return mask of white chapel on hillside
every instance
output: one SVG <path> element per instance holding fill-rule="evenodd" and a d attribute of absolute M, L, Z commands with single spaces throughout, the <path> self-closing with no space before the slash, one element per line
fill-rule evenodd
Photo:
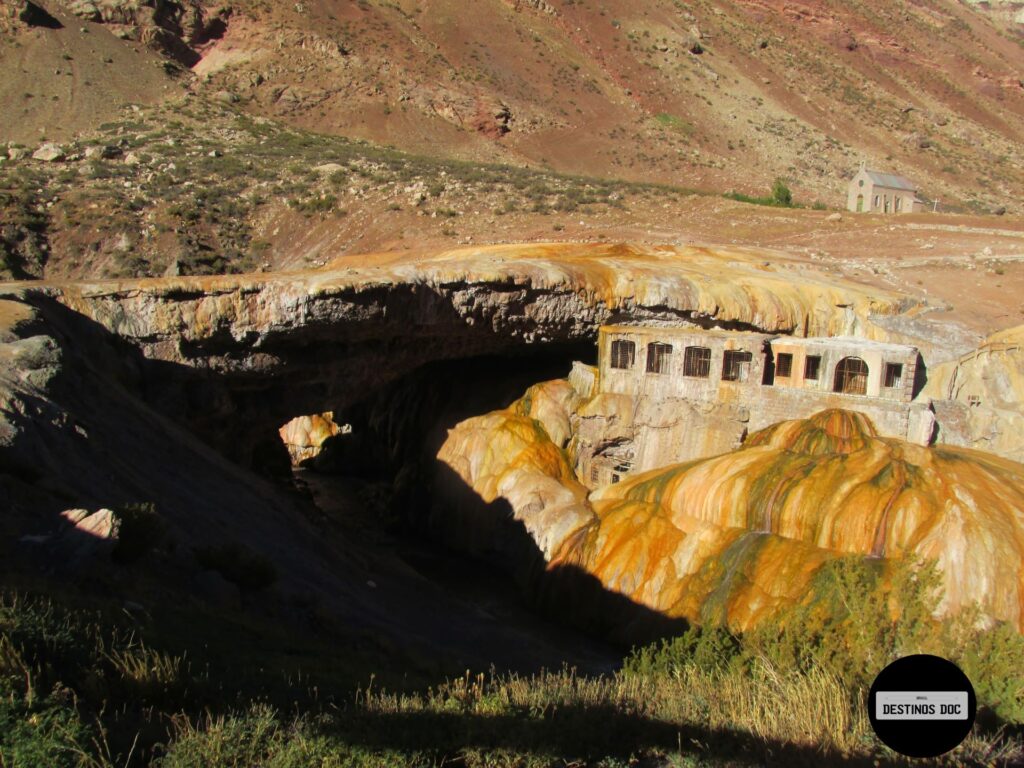
<path fill-rule="evenodd" d="M 868 169 L 863 162 L 858 172 L 850 182 L 848 188 L 848 210 L 855 212 L 894 213 L 908 213 L 926 210 L 925 205 L 917 196 L 916 185 L 905 177 Z"/>

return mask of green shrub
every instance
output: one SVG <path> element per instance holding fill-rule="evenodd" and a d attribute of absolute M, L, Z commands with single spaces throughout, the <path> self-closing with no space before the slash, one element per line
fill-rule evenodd
<path fill-rule="evenodd" d="M 771 196 L 776 205 L 784 207 L 791 207 L 793 202 L 792 194 L 787 185 L 780 179 L 776 179 L 772 187 Z"/>
<path fill-rule="evenodd" d="M 752 204 L 775 207 L 797 207 L 793 201 L 792 194 L 788 187 L 781 179 L 777 179 L 774 183 L 769 196 L 761 197 L 756 197 L 732 191 L 724 194 L 723 196 L 729 199 Z"/>
<path fill-rule="evenodd" d="M 305 768 L 309 766 L 328 768 L 367 765 L 400 765 L 403 761 L 388 761 L 366 754 L 363 759 L 357 759 L 343 743 L 318 733 L 306 719 L 296 718 L 290 723 L 283 723 L 275 711 L 266 705 L 253 705 L 247 712 L 217 717 L 209 717 L 197 724 L 186 722 L 180 725 L 165 755 L 155 763 L 156 768 L 206 768 L 211 765 L 220 768 L 249 768 L 254 765 L 263 768 Z"/>
<path fill-rule="evenodd" d="M 166 524 L 157 512 L 154 505 L 150 503 L 128 505 L 114 510 L 114 516 L 118 526 L 118 537 L 112 556 L 115 561 L 124 564 L 135 562 L 151 551 L 163 538 L 166 532 Z"/>
<path fill-rule="evenodd" d="M 68 690 L 60 687 L 40 699 L 4 687 L 4 683 L 0 680 L 0 767 L 9 768 L 77 768 L 94 764 L 87 752 L 91 737 L 75 709 L 72 693 Z"/>
<path fill-rule="evenodd" d="M 932 617 L 941 599 L 941 578 L 934 564 L 910 560 L 899 562 L 885 570 L 882 562 L 859 557 L 845 557 L 825 564 L 816 576 L 807 600 L 741 636 L 719 626 L 693 627 L 680 636 L 634 651 L 624 666 L 624 675 L 643 678 L 678 677 L 691 673 L 750 676 L 758 666 L 766 665 L 777 675 L 803 677 L 823 673 L 841 682 L 853 707 L 862 706 L 863 695 L 878 672 L 897 658 L 916 653 L 929 653 L 949 658 L 960 665 L 975 686 L 979 704 L 1005 721 L 1024 724 L 1024 637 L 1007 625 L 978 630 L 975 611 L 967 611 L 957 617 L 940 621 Z"/>
<path fill-rule="evenodd" d="M 303 199 L 301 198 L 293 198 L 288 201 L 289 206 L 307 215 L 320 214 L 328 213 L 334 210 L 339 199 L 333 194 L 324 194 Z"/>
<path fill-rule="evenodd" d="M 1001 719 L 1015 723 L 1024 723 L 1024 637 L 1014 628 L 1007 624 L 1000 624 L 987 631 L 972 634 L 958 658 L 960 665 L 975 687 L 979 702 L 985 704 Z"/>

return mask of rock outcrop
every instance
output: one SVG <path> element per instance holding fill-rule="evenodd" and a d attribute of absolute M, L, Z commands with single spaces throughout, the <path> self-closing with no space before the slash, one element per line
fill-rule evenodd
<path fill-rule="evenodd" d="M 296 417 L 280 428 L 279 433 L 291 459 L 292 464 L 297 466 L 318 456 L 326 441 L 342 433 L 342 428 L 333 419 L 333 412 Z"/>
<path fill-rule="evenodd" d="M 230 13 L 229 7 L 222 7 L 208 17 L 204 3 L 194 0 L 63 0 L 64 4 L 70 12 L 82 19 L 107 25 L 120 37 L 141 42 L 186 66 L 193 66 L 200 58 L 195 48 L 209 38 L 211 29 L 219 30 Z"/>
<path fill-rule="evenodd" d="M 280 445 L 276 430 L 296 415 L 342 410 L 365 398 L 367 393 L 435 360 L 506 354 L 544 345 L 595 338 L 599 324 L 624 318 L 782 331 L 799 335 L 878 334 L 869 316 L 910 310 L 914 304 L 899 295 L 877 291 L 797 266 L 778 253 L 748 249 L 697 247 L 646 247 L 604 244 L 478 246 L 449 251 L 344 257 L 319 270 L 278 274 L 65 283 L 34 283 L 8 287 L 31 302 L 56 300 L 142 350 L 146 358 L 168 363 L 150 386 L 154 404 L 174 413 L 228 453 L 243 459 L 259 443 Z"/>
<path fill-rule="evenodd" d="M 1024 325 L 992 334 L 978 349 L 963 356 L 957 360 L 942 364 L 931 371 L 925 393 L 938 401 L 936 407 L 940 428 L 937 438 L 941 443 L 978 448 L 1024 462 L 1024 414 L 1020 405 L 1024 400 Z"/>
<path fill-rule="evenodd" d="M 359 610 L 363 626 L 389 625 L 356 586 L 365 582 L 347 553 L 325 551 L 310 560 L 318 536 L 290 497 L 228 459 L 252 459 L 274 444 L 287 470 L 288 457 L 278 430 L 298 414 L 350 413 L 369 396 L 428 364 L 495 354 L 516 365 L 537 349 L 593 340 L 600 323 L 633 320 L 804 334 L 885 336 L 871 316 L 913 309 L 904 299 L 799 269 L 767 252 L 726 249 L 561 245 L 494 247 L 341 259 L 320 270 L 289 274 L 76 283 L 9 283 L 0 306 L 0 456 L 11 510 L 2 520 L 0 556 L 14 556 L 19 535 L 46 535 L 69 507 L 118 509 L 119 505 L 156 501 L 172 536 L 185 542 L 234 541 L 267 555 L 283 573 L 278 589 L 289 594 L 316 593 L 345 613 Z M 537 584 L 537 568 L 578 571 L 604 591 L 656 614 L 749 627 L 804 596 L 816 568 L 831 558 L 849 555 L 887 559 L 918 555 L 937 560 L 945 576 L 947 612 L 977 600 L 986 616 L 1021 624 L 1024 486 L 1020 464 L 954 447 L 925 448 L 878 436 L 864 416 L 833 412 L 763 430 L 731 454 L 643 473 L 590 495 L 576 474 L 571 446 L 594 390 L 592 369 L 576 365 L 570 380 L 536 386 L 509 408 L 463 421 L 439 452 L 452 482 L 489 510 L 483 525 L 470 505 L 455 514 L 452 540 L 483 553 L 510 547 L 514 556 L 530 555 L 526 583 Z M 293 443 L 303 451 L 333 429 L 309 420 Z"/>
<path fill-rule="evenodd" d="M 946 588 L 941 610 L 949 614 L 977 604 L 985 618 L 1009 621 L 1024 631 L 1024 465 L 979 452 L 949 447 L 922 447 L 878 435 L 865 415 L 843 411 L 825 411 L 809 419 L 781 423 L 752 435 L 740 449 L 713 458 L 652 470 L 599 489 L 584 500 L 576 477 L 565 478 L 569 460 L 543 426 L 562 419 L 529 419 L 525 414 L 543 391 L 550 401 L 565 385 L 564 381 L 536 388 L 507 410 L 470 420 L 453 430 L 438 457 L 488 503 L 501 497 L 535 540 L 550 569 L 572 566 L 596 577 L 606 589 L 660 614 L 699 622 L 723 622 L 736 629 L 746 629 L 807 598 L 814 574 L 827 560 L 848 555 L 893 560 L 914 556 L 937 562 Z"/>

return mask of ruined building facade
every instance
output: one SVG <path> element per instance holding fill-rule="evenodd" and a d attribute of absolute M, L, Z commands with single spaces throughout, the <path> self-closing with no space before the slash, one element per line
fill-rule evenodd
<path fill-rule="evenodd" d="M 863 412 L 871 418 L 881 434 L 925 445 L 932 440 L 935 422 L 930 403 L 917 398 L 923 383 L 923 365 L 917 347 L 852 338 L 801 338 L 745 332 L 672 327 L 605 326 L 599 331 L 599 365 L 587 384 L 593 396 L 579 411 L 573 447 L 579 476 L 591 487 L 615 482 L 625 474 L 718 454 L 739 447 L 746 434 L 785 420 L 805 418 L 829 407 Z M 585 371 L 575 371 L 576 380 L 587 379 Z"/>

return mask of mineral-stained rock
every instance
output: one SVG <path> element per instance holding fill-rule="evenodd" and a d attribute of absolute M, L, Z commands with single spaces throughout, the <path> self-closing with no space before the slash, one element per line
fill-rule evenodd
<path fill-rule="evenodd" d="M 527 415 L 532 410 L 528 400 L 519 402 L 506 410 L 464 421 L 450 434 L 438 457 L 469 485 L 487 505 L 500 498 L 510 504 L 514 519 L 521 521 L 547 561 L 567 538 L 595 519 L 586 499 L 587 491 L 574 477 L 572 468 L 564 452 L 555 445 L 540 421 Z M 494 546 L 493 542 L 481 542 L 473 534 L 480 521 L 473 519 L 473 509 L 460 515 L 461 523 L 445 526 L 450 530 L 462 529 L 460 545 L 483 551 Z"/>
<path fill-rule="evenodd" d="M 826 411 L 810 419 L 783 423 L 757 433 L 738 451 L 708 460 L 654 471 L 593 494 L 601 542 L 587 559 L 603 582 L 614 578 L 620 588 L 635 583 L 634 592 L 653 608 L 695 619 L 710 618 L 700 590 L 709 598 L 736 591 L 723 605 L 726 620 L 740 627 L 750 626 L 778 605 L 801 582 L 806 586 L 818 562 L 841 553 L 887 558 L 915 555 L 938 562 L 946 588 L 942 610 L 954 612 L 977 602 L 984 614 L 1024 626 L 1024 465 L 977 452 L 951 448 L 922 448 L 897 440 L 878 437 L 866 416 L 842 411 Z M 707 557 L 721 558 L 722 551 L 702 553 L 683 541 L 665 556 L 675 576 L 663 582 L 673 594 L 655 595 L 641 573 L 614 556 L 622 535 L 616 533 L 615 521 L 640 503 L 653 518 L 685 532 L 710 524 L 719 529 L 738 529 L 770 538 L 734 561 L 737 584 L 706 578 Z M 785 585 L 772 581 L 784 569 L 787 575 Z M 697 576 L 702 586 L 695 591 L 687 584 Z M 766 556 L 773 549 L 781 561 Z M 799 554 L 810 547 L 818 554 Z"/>
<path fill-rule="evenodd" d="M 991 335 L 978 349 L 950 362 L 936 366 L 930 372 L 924 394 L 946 402 L 938 406 L 937 415 L 940 426 L 938 441 L 948 444 L 980 448 L 1019 461 L 1024 461 L 1024 412 L 1021 405 L 1024 400 L 1024 325 Z"/>
<path fill-rule="evenodd" d="M 915 556 L 938 563 L 946 592 L 940 610 L 951 614 L 976 603 L 985 617 L 1006 620 L 1024 631 L 1024 465 L 979 452 L 949 447 L 926 448 L 879 436 L 865 415 L 832 409 L 808 419 L 781 423 L 752 435 L 741 449 L 713 458 L 671 466 L 630 477 L 580 499 L 578 481 L 564 472 L 566 463 L 537 421 L 531 430 L 520 405 L 463 423 L 453 430 L 438 456 L 489 503 L 503 497 L 543 551 L 549 568 L 574 566 L 596 577 L 605 588 L 662 614 L 702 622 L 724 621 L 736 629 L 748 628 L 806 597 L 814 574 L 827 560 L 848 555 L 890 560 Z M 555 503 L 561 497 L 574 499 L 572 504 Z"/>
<path fill-rule="evenodd" d="M 283 426 L 279 431 L 282 440 L 288 450 L 293 465 L 298 465 L 319 455 L 321 449 L 325 441 L 342 433 L 342 427 L 335 423 L 331 412 L 297 417 Z"/>
<path fill-rule="evenodd" d="M 533 244 L 476 247 L 436 252 L 345 256 L 319 270 L 294 273 L 50 284 L 32 283 L 32 295 L 51 296 L 140 348 L 147 358 L 176 364 L 169 369 L 207 383 L 209 396 L 199 399 L 176 395 L 154 396 L 154 403 L 202 430 L 204 437 L 242 461 L 257 440 L 276 439 L 277 429 L 296 415 L 343 409 L 363 399 L 368 389 L 384 385 L 431 361 L 511 352 L 542 344 L 593 339 L 599 326 L 613 316 L 649 320 L 718 324 L 810 335 L 884 335 L 870 316 L 899 313 L 913 305 L 906 298 L 789 265 L 784 255 L 755 249 L 645 246 L 614 244 Z"/>

